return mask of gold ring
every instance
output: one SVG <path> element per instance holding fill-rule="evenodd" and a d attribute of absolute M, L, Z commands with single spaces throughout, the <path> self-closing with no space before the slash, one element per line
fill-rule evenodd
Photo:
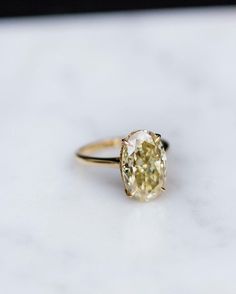
<path fill-rule="evenodd" d="M 145 130 L 139 130 L 130 133 L 126 138 L 116 138 L 104 140 L 88 144 L 80 148 L 76 153 L 77 158 L 86 163 L 115 167 L 119 167 L 127 196 L 142 201 L 148 201 L 159 196 L 162 191 L 165 191 L 166 181 L 166 151 L 168 148 L 168 143 L 161 139 L 161 135 Z M 91 156 L 95 153 L 108 148 L 120 148 L 120 157 L 103 157 Z"/>

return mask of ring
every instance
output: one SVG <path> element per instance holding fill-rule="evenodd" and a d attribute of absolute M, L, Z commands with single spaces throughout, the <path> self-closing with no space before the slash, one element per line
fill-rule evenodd
<path fill-rule="evenodd" d="M 86 163 L 108 166 L 119 167 L 127 196 L 142 201 L 148 201 L 153 199 L 160 195 L 162 191 L 165 191 L 166 181 L 166 151 L 168 148 L 168 143 L 164 140 L 161 139 L 161 135 L 145 130 L 139 130 L 130 133 L 126 138 L 116 138 L 104 140 L 88 144 L 80 148 L 76 153 L 77 158 Z M 92 154 L 110 148 L 120 148 L 120 157 L 102 157 L 92 156 Z"/>

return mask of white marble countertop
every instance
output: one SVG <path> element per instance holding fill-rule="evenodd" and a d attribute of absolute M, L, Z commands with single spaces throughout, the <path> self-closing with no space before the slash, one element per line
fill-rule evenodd
<path fill-rule="evenodd" d="M 235 185 L 236 165 L 236 79 L 236 8 L 222 9 L 164 11 L 154 12 L 6 20 L 0 20 L 0 237 L 0 292 L 6 294 L 53 294 L 136 293 L 183 294 L 236 293 L 236 189 Z M 80 166 L 75 160 L 73 153 L 78 146 L 92 140 L 118 135 L 125 135 L 135 129 L 149 129 L 160 133 L 171 142 L 168 157 L 168 185 L 166 194 L 152 202 L 143 204 L 127 199 L 124 194 L 119 171 Z"/>

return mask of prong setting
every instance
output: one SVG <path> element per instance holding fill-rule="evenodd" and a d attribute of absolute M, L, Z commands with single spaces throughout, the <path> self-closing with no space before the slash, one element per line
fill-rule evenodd
<path fill-rule="evenodd" d="M 134 132 L 130 133 L 127 137 L 122 140 L 120 163 L 121 175 L 125 186 L 126 194 L 130 197 L 135 198 L 141 201 L 148 201 L 157 197 L 161 192 L 165 190 L 166 172 L 166 154 L 161 140 L 161 136 L 152 132 L 144 130 Z"/>

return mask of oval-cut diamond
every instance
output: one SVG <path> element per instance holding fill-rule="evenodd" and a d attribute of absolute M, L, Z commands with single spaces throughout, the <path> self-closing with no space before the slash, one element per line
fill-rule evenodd
<path fill-rule="evenodd" d="M 144 130 L 145 131 L 137 131 L 130 134 L 127 138 L 123 139 L 120 164 L 122 178 L 124 182 L 125 188 L 127 195 L 135 198 L 141 201 L 148 201 L 157 197 L 161 191 L 165 189 L 166 173 L 166 154 L 160 136 L 152 132 Z"/>

